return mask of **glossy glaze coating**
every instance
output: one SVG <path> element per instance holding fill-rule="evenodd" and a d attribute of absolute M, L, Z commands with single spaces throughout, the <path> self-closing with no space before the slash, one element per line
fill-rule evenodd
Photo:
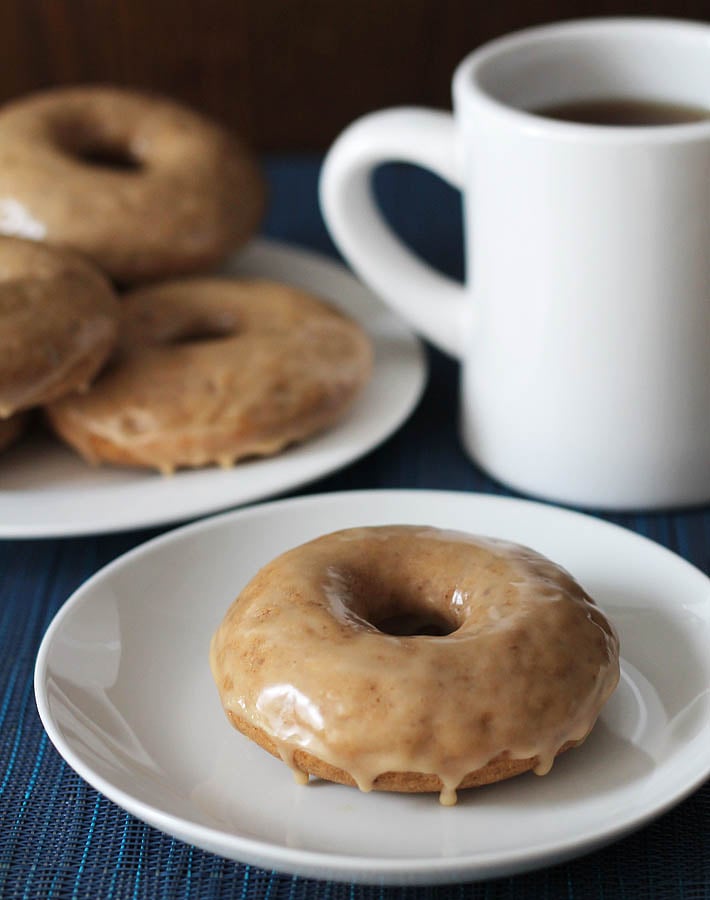
<path fill-rule="evenodd" d="M 86 388 L 113 348 L 118 332 L 119 304 L 111 286 L 95 266 L 71 252 L 54 249 L 29 241 L 0 236 L 0 418 L 5 418 L 18 411 L 49 402 L 68 393 Z"/>
<path fill-rule="evenodd" d="M 188 273 L 211 267 L 250 237 L 262 216 L 265 190 L 256 163 L 242 143 L 202 116 L 162 97 L 107 87 L 80 87 L 50 90 L 15 101 L 0 110 L 0 232 L 75 248 L 93 259 L 118 282 L 131 283 Z"/>
<path fill-rule="evenodd" d="M 371 373 L 372 351 L 369 339 L 357 324 L 317 298 L 289 286 L 269 281 L 241 281 L 225 278 L 193 278 L 140 289 L 124 296 L 121 347 L 111 366 L 88 393 L 51 405 L 47 413 L 56 430 L 89 461 L 153 467 L 167 474 L 178 467 L 217 463 L 227 466 L 246 456 L 272 454 L 334 423 L 344 413 Z"/>
<path fill-rule="evenodd" d="M 442 803 L 455 803 L 457 787 L 497 780 L 530 768 L 545 775 L 559 751 L 585 739 L 619 678 L 618 641 L 611 625 L 569 574 L 534 551 L 512 544 L 417 525 L 353 529 L 328 535 L 283 554 L 260 571 L 237 598 L 213 638 L 209 658 L 225 711 L 233 724 L 293 767 L 344 782 L 343 773 L 362 789 L 440 790 Z M 393 635 L 382 631 L 403 616 L 436 623 L 449 634 Z"/>

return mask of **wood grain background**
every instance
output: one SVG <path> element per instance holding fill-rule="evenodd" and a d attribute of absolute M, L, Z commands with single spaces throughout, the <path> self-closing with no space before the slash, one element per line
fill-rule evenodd
<path fill-rule="evenodd" d="M 649 14 L 709 20 L 710 0 L 499 0 L 222 0 L 0 0 L 0 101 L 46 86 L 101 81 L 162 91 L 203 110 L 244 134 L 260 151 L 323 150 L 346 124 L 362 113 L 388 105 L 412 103 L 448 107 L 450 74 L 458 60 L 483 41 L 517 28 L 547 21 L 590 15 Z"/>

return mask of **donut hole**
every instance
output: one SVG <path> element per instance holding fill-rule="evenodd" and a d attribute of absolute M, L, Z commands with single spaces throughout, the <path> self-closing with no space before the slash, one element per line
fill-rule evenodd
<path fill-rule="evenodd" d="M 70 115 L 53 122 L 53 138 L 61 150 L 76 162 L 89 167 L 104 169 L 121 173 L 136 173 L 144 167 L 144 162 L 131 145 L 128 135 L 117 133 L 107 133 L 106 127 L 101 123 L 88 118 Z"/>
<path fill-rule="evenodd" d="M 446 617 L 431 609 L 423 610 L 402 610 L 386 616 L 370 623 L 379 631 L 385 634 L 396 636 L 447 636 L 457 629 L 458 623 L 451 621 Z"/>
<path fill-rule="evenodd" d="M 74 152 L 74 156 L 82 163 L 89 166 L 124 172 L 136 172 L 143 168 L 143 162 L 125 145 L 115 145 L 95 143 L 87 145 Z"/>
<path fill-rule="evenodd" d="M 194 344 L 220 340 L 234 336 L 238 329 L 238 324 L 234 316 L 213 314 L 209 315 L 197 316 L 188 320 L 175 323 L 175 326 L 166 337 L 164 342 L 173 345 L 179 345 Z"/>
<path fill-rule="evenodd" d="M 335 610 L 339 608 L 348 611 L 381 633 L 394 636 L 446 636 L 457 630 L 461 624 L 461 618 L 457 611 L 446 599 L 446 594 L 439 595 L 428 585 L 408 583 L 406 577 L 398 579 L 398 583 L 394 583 L 391 574 L 374 571 L 367 573 L 355 569 L 346 570 L 332 568 L 329 573 L 330 577 L 326 589 Z"/>

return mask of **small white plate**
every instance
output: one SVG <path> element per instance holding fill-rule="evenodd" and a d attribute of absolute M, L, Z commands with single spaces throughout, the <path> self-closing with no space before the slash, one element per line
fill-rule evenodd
<path fill-rule="evenodd" d="M 133 550 L 95 575 L 60 610 L 43 640 L 36 665 L 35 688 L 40 716 L 55 747 L 80 775 L 117 804 L 159 829 L 213 852 L 264 867 L 312 877 L 397 884 L 430 883 L 494 877 L 560 861 L 610 841 L 660 814 L 695 788 L 710 774 L 710 579 L 673 553 L 635 534 L 593 518 L 527 501 L 459 493 L 403 491 L 369 491 L 295 498 L 235 512 L 179 529 Z M 356 789 L 318 782 L 298 787 L 286 767 L 232 729 L 223 715 L 208 667 L 208 641 L 234 596 L 261 565 L 285 549 L 331 530 L 360 524 L 427 523 L 526 542 L 571 570 L 614 620 L 622 638 L 623 678 L 585 745 L 561 757 L 546 778 L 525 775 L 497 785 L 461 793 L 458 806 L 444 809 L 433 795 L 360 794 Z"/>
<path fill-rule="evenodd" d="M 225 268 L 229 274 L 270 277 L 300 286 L 328 299 L 362 323 L 374 341 L 375 361 L 373 376 L 346 418 L 333 428 L 274 457 L 244 462 L 227 471 L 215 467 L 179 472 L 168 479 L 154 472 L 108 466 L 91 468 L 72 451 L 49 436 L 24 440 L 0 456 L 0 538 L 57 537 L 133 529 L 188 519 L 290 490 L 337 470 L 370 451 L 394 432 L 412 411 L 420 397 L 426 378 L 425 358 L 418 340 L 375 296 L 340 265 L 324 257 L 272 241 L 255 240 Z"/>

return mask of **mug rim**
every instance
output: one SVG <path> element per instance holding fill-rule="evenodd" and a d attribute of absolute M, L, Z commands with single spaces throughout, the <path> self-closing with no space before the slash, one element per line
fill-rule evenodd
<path fill-rule="evenodd" d="M 503 124 L 530 132 L 541 132 L 561 139 L 592 140 L 611 143 L 642 139 L 646 143 L 700 140 L 710 138 L 710 119 L 698 121 L 657 125 L 608 125 L 553 119 L 509 104 L 497 98 L 481 83 L 480 76 L 482 67 L 506 53 L 527 46 L 532 42 L 548 42 L 571 36 L 622 32 L 680 34 L 694 40 L 705 38 L 710 58 L 710 25 L 697 20 L 662 17 L 626 16 L 572 19 L 524 28 L 488 41 L 472 51 L 458 65 L 451 80 L 455 105 L 474 102 L 481 105 Z"/>

